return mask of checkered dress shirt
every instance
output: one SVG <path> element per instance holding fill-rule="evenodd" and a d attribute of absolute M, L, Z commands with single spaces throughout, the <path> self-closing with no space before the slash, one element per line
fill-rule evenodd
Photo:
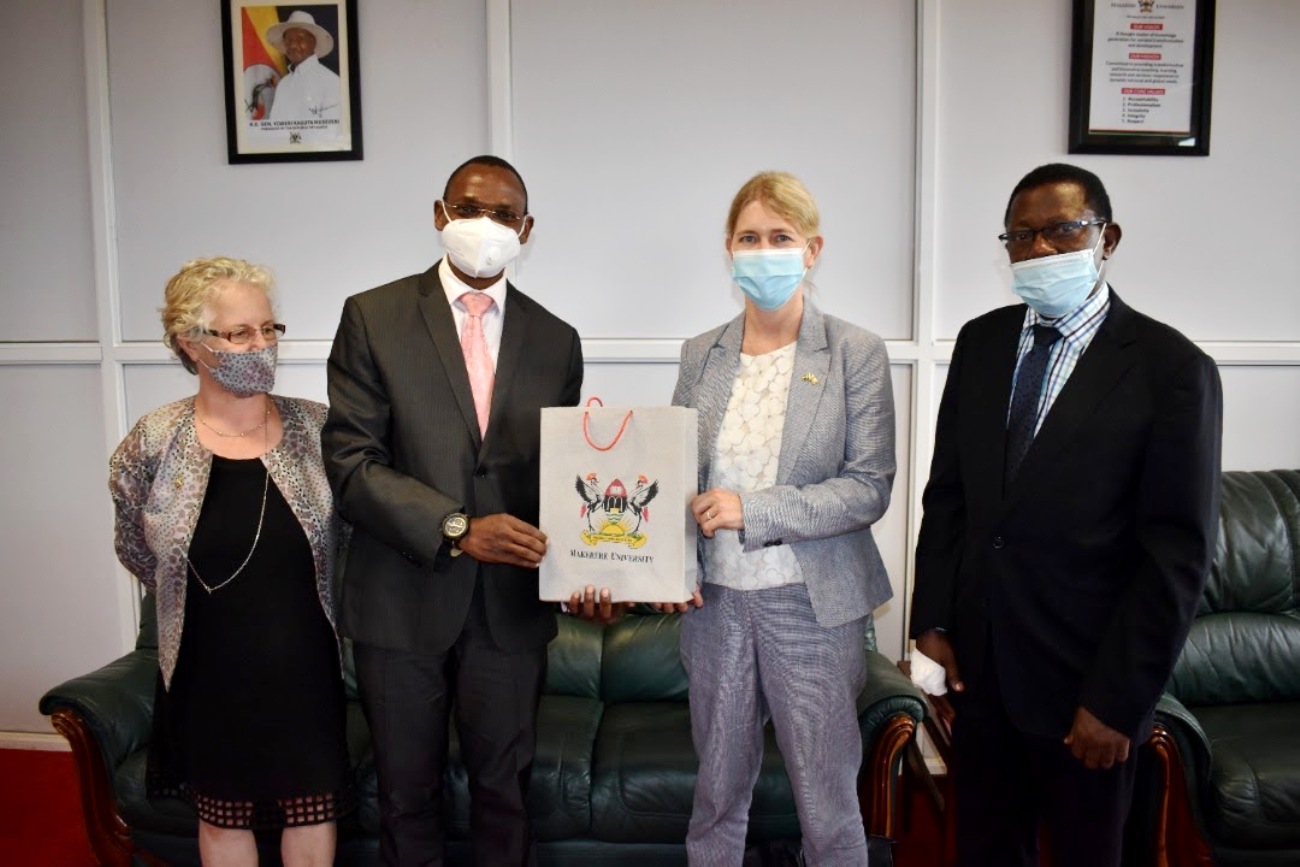
<path fill-rule="evenodd" d="M 1024 360 L 1034 345 L 1033 326 L 1037 324 L 1053 325 L 1063 336 L 1052 347 L 1037 410 L 1034 431 L 1035 436 L 1080 359 L 1101 326 L 1110 308 L 1109 286 L 1104 283 L 1100 290 L 1074 311 L 1056 320 L 1050 320 L 1041 316 L 1031 308 L 1027 310 L 1020 337 L 1016 373 L 1017 378 Z M 1011 393 L 1014 394 L 1014 378 Z M 1008 422 L 1010 410 L 1008 405 Z"/>

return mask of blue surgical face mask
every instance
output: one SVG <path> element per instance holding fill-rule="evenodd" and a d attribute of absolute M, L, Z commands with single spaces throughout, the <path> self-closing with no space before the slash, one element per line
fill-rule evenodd
<path fill-rule="evenodd" d="M 802 282 L 807 270 L 803 261 L 805 247 L 736 251 L 732 257 L 732 277 L 745 295 L 761 309 L 768 311 L 780 308 L 792 297 Z"/>
<path fill-rule="evenodd" d="M 1060 254 L 1011 263 L 1013 291 L 1042 317 L 1053 319 L 1066 315 L 1082 305 L 1100 281 L 1100 273 L 1096 261 L 1096 249 L 1105 241 L 1103 235 L 1092 249 Z"/>

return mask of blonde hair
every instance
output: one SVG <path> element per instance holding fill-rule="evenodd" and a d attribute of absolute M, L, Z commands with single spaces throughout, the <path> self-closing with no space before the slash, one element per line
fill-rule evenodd
<path fill-rule="evenodd" d="M 230 284 L 247 284 L 259 288 L 270 297 L 274 290 L 274 279 L 267 269 L 245 260 L 226 257 L 191 259 L 166 284 L 164 295 L 164 306 L 159 309 L 164 329 L 163 343 L 175 353 L 187 371 L 195 374 L 196 366 L 178 342 L 182 338 L 193 340 L 202 336 L 202 331 L 210 327 L 206 307 Z"/>
<path fill-rule="evenodd" d="M 742 210 L 751 203 L 757 201 L 792 224 L 807 239 L 818 234 L 820 223 L 819 209 L 810 192 L 794 175 L 784 172 L 769 171 L 756 174 L 742 186 L 733 199 L 726 223 L 727 238 L 734 234 L 739 216 Z"/>

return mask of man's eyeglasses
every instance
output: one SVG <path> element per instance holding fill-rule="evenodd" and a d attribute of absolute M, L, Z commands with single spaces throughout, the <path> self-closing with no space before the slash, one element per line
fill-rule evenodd
<path fill-rule="evenodd" d="M 220 331 L 209 329 L 201 329 L 203 334 L 219 337 L 237 346 L 249 344 L 253 339 L 255 334 L 260 333 L 266 343 L 275 343 L 286 330 L 286 325 L 279 323 L 273 323 L 256 328 L 241 326 L 228 331 Z"/>
<path fill-rule="evenodd" d="M 473 219 L 483 216 L 487 216 L 497 222 L 504 224 L 515 224 L 522 220 L 526 215 L 520 214 L 504 209 L 495 209 L 483 207 L 469 203 L 451 204 L 444 203 L 447 209 L 459 219 Z"/>
<path fill-rule="evenodd" d="M 1068 242 L 1076 240 L 1090 226 L 1105 224 L 1109 221 L 1102 219 L 1077 220 L 1058 223 L 1038 229 L 1019 229 L 1011 230 L 999 235 L 998 239 L 1008 247 L 1017 247 L 1021 248 L 1031 246 L 1037 236 L 1041 234 L 1049 243 Z"/>

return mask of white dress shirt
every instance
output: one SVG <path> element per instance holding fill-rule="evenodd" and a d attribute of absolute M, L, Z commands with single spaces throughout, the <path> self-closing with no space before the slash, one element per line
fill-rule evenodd
<path fill-rule="evenodd" d="M 452 269 L 445 255 L 440 262 L 438 272 L 452 312 L 458 337 L 462 335 L 467 314 L 465 306 L 457 300 L 466 292 L 478 292 L 490 296 L 495 304 L 482 315 L 482 326 L 490 357 L 495 368 L 497 363 L 502 339 L 504 320 L 504 304 L 506 299 L 507 287 L 504 271 L 496 282 L 484 290 L 476 290 L 466 284 L 458 278 Z"/>

